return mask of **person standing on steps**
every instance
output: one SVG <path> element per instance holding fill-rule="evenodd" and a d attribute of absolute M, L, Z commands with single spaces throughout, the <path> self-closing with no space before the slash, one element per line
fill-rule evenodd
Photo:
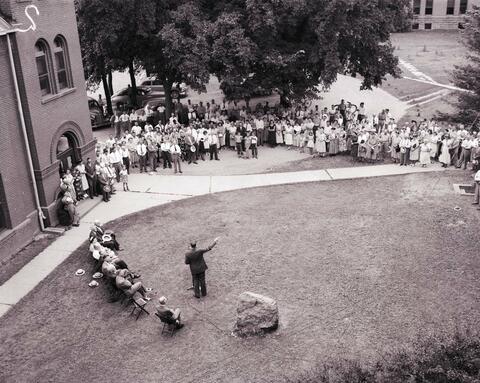
<path fill-rule="evenodd" d="M 196 298 L 200 298 L 200 293 L 203 297 L 207 295 L 207 291 L 205 277 L 205 273 L 208 268 L 204 259 L 204 254 L 208 252 L 214 248 L 218 241 L 217 237 L 213 242 L 208 248 L 204 249 L 197 249 L 196 242 L 191 242 L 190 246 L 190 250 L 186 253 L 185 258 L 185 264 L 189 265 L 192 276 L 194 288 L 194 295 Z"/>

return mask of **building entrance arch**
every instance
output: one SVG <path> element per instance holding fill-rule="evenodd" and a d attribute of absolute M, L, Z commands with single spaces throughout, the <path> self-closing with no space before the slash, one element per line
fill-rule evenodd
<path fill-rule="evenodd" d="M 59 171 L 60 175 L 64 174 L 67 170 L 71 170 L 81 159 L 79 148 L 79 144 L 78 139 L 73 132 L 68 131 L 63 133 L 58 140 L 56 148 L 56 157 L 59 162 Z"/>

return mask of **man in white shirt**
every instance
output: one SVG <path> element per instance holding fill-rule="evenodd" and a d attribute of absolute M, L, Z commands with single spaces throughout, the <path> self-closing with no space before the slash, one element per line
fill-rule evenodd
<path fill-rule="evenodd" d="M 134 110 L 132 110 L 129 116 L 129 118 L 131 126 L 137 121 L 138 121 L 138 116 Z"/>
<path fill-rule="evenodd" d="M 147 145 L 146 147 L 145 142 L 142 138 L 138 143 L 136 147 L 136 152 L 138 156 L 140 168 L 140 173 L 146 172 L 146 163 Z"/>
<path fill-rule="evenodd" d="M 411 142 L 409 136 L 405 134 L 401 139 L 399 144 L 400 148 L 400 166 L 403 166 L 401 165 L 407 166 L 409 162 L 409 158 L 410 152 Z"/>
<path fill-rule="evenodd" d="M 127 111 L 124 111 L 122 115 L 120 117 L 120 132 L 118 132 L 118 136 L 120 136 L 123 131 L 131 129 L 130 128 L 130 119 L 128 113 L 127 115 Z"/>
<path fill-rule="evenodd" d="M 115 172 L 115 176 L 117 183 L 120 182 L 120 173 L 123 162 L 122 161 L 122 155 L 116 144 L 115 143 L 109 155 L 109 159 L 110 165 L 114 168 Z"/>
<path fill-rule="evenodd" d="M 219 161 L 218 154 L 218 137 L 213 128 L 211 130 L 208 136 L 208 140 L 210 156 L 210 160 L 213 160 L 213 157 L 215 157 L 215 160 Z"/>
<path fill-rule="evenodd" d="M 258 145 L 263 146 L 264 130 L 265 127 L 264 120 L 261 118 L 256 117 L 254 121 L 254 123 L 256 127 L 258 141 Z"/>
<path fill-rule="evenodd" d="M 182 173 L 181 166 L 181 149 L 177 142 L 175 142 L 171 144 L 170 148 L 170 152 L 173 164 L 175 174 L 180 173 Z"/>
<path fill-rule="evenodd" d="M 141 134 L 142 130 L 143 129 L 139 126 L 137 121 L 135 121 L 133 127 L 131 129 L 132 133 L 136 136 L 139 136 Z"/>
<path fill-rule="evenodd" d="M 461 168 L 463 163 L 463 169 L 466 170 L 467 164 L 470 160 L 471 156 L 471 150 L 473 146 L 472 136 L 467 136 L 462 140 L 461 147 L 461 151 L 459 159 L 456 165 L 457 168 Z"/>
<path fill-rule="evenodd" d="M 163 164 L 163 169 L 167 169 L 166 168 L 168 164 L 168 168 L 172 168 L 171 159 L 171 155 L 170 150 L 171 148 L 171 144 L 165 135 L 163 142 L 161 144 L 161 156 Z"/>
<path fill-rule="evenodd" d="M 122 156 L 122 162 L 125 167 L 127 171 L 127 174 L 130 174 L 130 155 L 129 150 L 126 144 L 125 143 L 121 145 L 120 152 Z"/>

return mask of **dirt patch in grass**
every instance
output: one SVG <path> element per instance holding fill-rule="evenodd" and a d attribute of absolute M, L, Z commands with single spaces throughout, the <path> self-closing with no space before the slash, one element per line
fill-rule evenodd
<path fill-rule="evenodd" d="M 17 253 L 0 262 L 0 286 L 4 283 L 47 247 L 58 237 L 53 234 L 40 234 L 33 241 Z"/>
<path fill-rule="evenodd" d="M 449 333 L 458 327 L 478 327 L 480 320 L 479 294 L 478 227 L 480 216 L 469 200 L 453 193 L 452 183 L 464 183 L 468 177 L 464 173 L 448 172 L 270 187 L 224 193 L 180 201 L 129 216 L 112 223 L 125 250 L 121 254 L 132 267 L 141 270 L 145 284 L 154 288 L 157 295 L 167 295 L 170 305 L 182 308 L 186 326 L 171 338 L 160 335 L 161 326 L 154 316 L 143 316 L 137 321 L 129 315 L 129 310 L 118 303 L 107 303 L 108 295 L 103 285 L 93 290 L 87 286 L 93 268 L 85 248 L 77 250 L 30 294 L 0 319 L 0 381 L 35 382 L 139 381 L 144 382 L 280 382 L 282 378 L 295 376 L 327 358 L 348 357 L 374 362 L 384 350 L 408 345 L 421 334 Z M 257 339 L 238 339 L 231 336 L 238 294 L 246 290 L 261 293 L 277 299 L 280 311 L 280 329 L 273 334 Z M 206 246 L 216 235 L 221 237 L 218 247 L 206 256 L 209 296 L 197 301 L 187 289 L 191 284 L 191 277 L 184 263 L 184 252 L 191 239 L 197 239 L 199 246 Z M 84 277 L 74 277 L 75 269 L 82 267 L 88 271 Z M 153 312 L 154 299 L 148 309 Z"/>

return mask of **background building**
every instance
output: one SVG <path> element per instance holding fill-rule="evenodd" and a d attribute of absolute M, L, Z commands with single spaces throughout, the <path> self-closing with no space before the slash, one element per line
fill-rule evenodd
<path fill-rule="evenodd" d="M 42 226 L 56 226 L 56 203 L 59 190 L 59 171 L 75 164 L 79 159 L 94 155 L 95 142 L 92 135 L 74 6 L 73 0 L 0 0 L 0 221 L 0 260 L 7 254 L 11 254 L 29 242 Z M 39 209 L 46 218 L 39 220 Z M 33 4 L 40 11 L 37 15 Z"/>
<path fill-rule="evenodd" d="M 423 29 L 427 30 L 436 29 L 458 29 L 461 25 L 463 18 L 467 11 L 471 9 L 474 4 L 480 6 L 480 0 L 413 0 L 412 5 L 414 17 L 412 27 L 414 29 Z"/>

